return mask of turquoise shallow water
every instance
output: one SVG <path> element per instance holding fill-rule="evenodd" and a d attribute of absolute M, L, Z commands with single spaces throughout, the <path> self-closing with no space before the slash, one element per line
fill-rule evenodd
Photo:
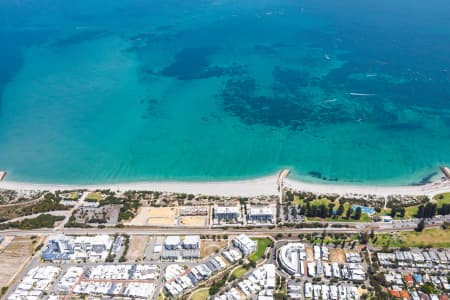
<path fill-rule="evenodd" d="M 117 0 L 107 1 L 20 1 L 5 0 L 0 3 L 0 135 L 0 168 L 9 171 L 9 180 L 67 183 L 98 183 L 143 180 L 207 180 L 240 179 L 272 174 L 284 167 L 292 168 L 294 177 L 310 181 L 397 184 L 413 184 L 428 181 L 438 170 L 439 164 L 450 164 L 450 3 L 445 0 L 435 0 L 426 3 L 418 0 L 383 0 L 372 3 L 354 0 L 262 1 L 162 1 Z"/>

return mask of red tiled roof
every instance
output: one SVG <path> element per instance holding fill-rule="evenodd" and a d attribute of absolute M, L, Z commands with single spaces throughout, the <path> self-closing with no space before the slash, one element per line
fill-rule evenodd
<path fill-rule="evenodd" d="M 409 293 L 407 291 L 403 290 L 401 292 L 401 297 L 403 298 L 407 298 L 405 299 L 409 298 Z"/>
<path fill-rule="evenodd" d="M 413 282 L 413 279 L 411 275 L 404 275 L 404 280 L 408 282 Z"/>
<path fill-rule="evenodd" d="M 393 297 L 400 298 L 401 294 L 400 296 L 400 291 L 390 290 L 390 293 Z"/>

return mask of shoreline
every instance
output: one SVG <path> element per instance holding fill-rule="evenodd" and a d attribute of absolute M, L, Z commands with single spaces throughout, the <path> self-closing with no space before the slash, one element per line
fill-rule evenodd
<path fill-rule="evenodd" d="M 3 180 L 0 184 L 0 189 L 21 190 L 45 190 L 49 191 L 64 190 L 76 190 L 80 189 L 95 190 L 109 189 L 122 192 L 132 190 L 143 190 L 165 192 L 171 192 L 191 194 L 198 194 L 214 196 L 252 197 L 266 195 L 278 195 L 277 184 L 278 174 L 244 180 L 216 181 L 145 181 L 104 184 L 55 184 L 22 182 Z"/>
<path fill-rule="evenodd" d="M 195 194 L 230 197 L 250 197 L 274 195 L 279 195 L 278 184 L 280 173 L 276 174 L 252 179 L 223 181 L 144 181 L 104 184 L 56 184 L 21 182 L 4 180 L 0 182 L 0 189 L 23 190 L 46 190 L 50 191 L 63 190 L 75 190 L 79 189 L 94 190 L 108 189 L 122 192 L 130 190 L 141 190 Z M 294 190 L 319 194 L 359 195 L 375 195 L 385 197 L 389 195 L 403 195 L 407 196 L 420 195 L 425 195 L 431 197 L 439 193 L 450 192 L 450 180 L 445 180 L 441 179 L 428 184 L 417 186 L 402 185 L 397 186 L 337 184 L 327 183 L 311 183 L 295 179 L 283 178 L 283 187 Z"/>
<path fill-rule="evenodd" d="M 425 195 L 431 198 L 436 195 L 442 193 L 450 192 L 450 180 L 439 180 L 428 184 L 415 186 L 411 185 L 388 186 L 378 185 L 351 185 L 323 184 L 309 183 L 287 178 L 284 181 L 284 187 L 290 189 L 321 194 L 330 194 L 349 195 L 353 194 L 368 195 L 373 195 L 385 197 L 391 195 L 414 196 Z"/>

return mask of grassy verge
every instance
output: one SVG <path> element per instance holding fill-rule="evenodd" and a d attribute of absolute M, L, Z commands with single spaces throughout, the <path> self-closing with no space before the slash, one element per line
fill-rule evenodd
<path fill-rule="evenodd" d="M 200 289 L 194 292 L 191 297 L 192 300 L 205 300 L 209 297 L 209 293 L 208 288 L 202 288 L 204 289 Z"/>
<path fill-rule="evenodd" d="M 93 202 L 102 200 L 102 198 L 103 198 L 101 193 L 97 192 L 92 192 L 88 194 L 85 200 L 87 201 L 91 201 Z"/>
<path fill-rule="evenodd" d="M 420 247 L 427 246 L 447 248 L 450 247 L 450 229 L 442 230 L 444 229 L 428 229 L 421 232 L 410 231 L 406 232 L 401 232 L 393 234 L 388 233 L 378 234 L 376 235 L 376 239 L 371 243 L 380 247 L 388 246 L 391 247 Z"/>
<path fill-rule="evenodd" d="M 271 240 L 268 238 L 262 238 L 258 239 L 254 239 L 257 240 L 257 248 L 256 252 L 255 252 L 249 256 L 249 260 L 256 263 L 257 262 L 261 259 L 267 247 L 271 244 Z"/>
<path fill-rule="evenodd" d="M 238 267 L 232 272 L 231 277 L 231 278 L 238 279 L 242 277 L 248 270 L 243 267 L 244 266 L 240 266 Z"/>
<path fill-rule="evenodd" d="M 340 216 L 336 218 L 329 218 L 311 217 L 307 217 L 307 220 L 310 221 L 317 221 L 336 222 L 371 222 L 371 218 L 368 214 L 364 213 L 362 215 L 361 213 L 361 218 L 358 220 L 356 220 L 351 217 L 348 219 L 347 220 L 344 216 Z"/>
<path fill-rule="evenodd" d="M 443 204 L 450 204 L 450 193 L 443 193 L 445 194 L 440 194 L 435 196 L 434 199 L 436 201 L 437 205 L 438 208 L 442 207 Z"/>

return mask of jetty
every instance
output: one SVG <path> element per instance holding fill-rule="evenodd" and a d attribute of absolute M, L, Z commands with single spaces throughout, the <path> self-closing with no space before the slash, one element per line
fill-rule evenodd
<path fill-rule="evenodd" d="M 447 179 L 450 179 L 450 168 L 447 166 L 441 166 L 440 168 L 443 173 Z"/>
<path fill-rule="evenodd" d="M 285 179 L 289 176 L 290 172 L 290 170 L 288 169 L 284 169 L 280 171 L 277 178 L 277 184 L 279 189 L 281 189 L 283 185 L 284 179 Z"/>
<path fill-rule="evenodd" d="M 7 173 L 6 171 L 0 171 L 0 181 L 1 181 L 6 177 Z"/>

